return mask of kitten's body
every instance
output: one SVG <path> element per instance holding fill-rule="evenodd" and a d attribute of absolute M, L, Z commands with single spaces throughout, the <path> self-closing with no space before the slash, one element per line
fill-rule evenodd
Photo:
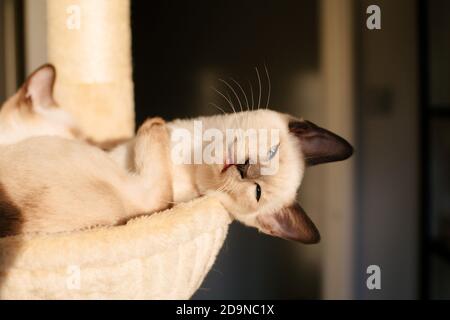
<path fill-rule="evenodd" d="M 122 168 L 110 158 L 108 154 L 98 148 L 79 141 L 49 136 L 42 136 L 29 138 L 15 144 L 0 146 L 0 184 L 1 188 L 0 214 L 14 219 L 13 224 L 0 220 L 0 236 L 18 233 L 47 232 L 58 232 L 85 228 L 96 225 L 112 225 L 123 222 L 134 216 L 166 209 L 171 204 L 170 173 L 163 168 L 158 168 L 156 164 L 168 162 L 168 134 L 161 120 L 148 120 L 140 129 L 136 140 L 134 168 L 133 174 Z M 12 207 L 16 208 L 15 217 L 8 210 Z"/>

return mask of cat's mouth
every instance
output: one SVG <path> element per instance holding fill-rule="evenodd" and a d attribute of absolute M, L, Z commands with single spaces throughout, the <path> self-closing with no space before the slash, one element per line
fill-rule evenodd
<path fill-rule="evenodd" d="M 247 159 L 244 164 L 225 164 L 222 170 L 221 169 L 221 173 L 225 173 L 231 166 L 235 166 L 241 177 L 243 179 L 247 177 L 249 168 L 249 160 Z"/>

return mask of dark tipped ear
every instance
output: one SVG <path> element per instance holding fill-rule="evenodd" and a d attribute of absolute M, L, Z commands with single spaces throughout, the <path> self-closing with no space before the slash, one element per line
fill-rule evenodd
<path fill-rule="evenodd" d="M 296 203 L 292 205 L 284 208 L 278 212 L 273 214 L 259 215 L 257 218 L 257 226 L 259 230 L 267 234 L 290 240 L 297 241 L 307 244 L 312 244 L 320 241 L 320 236 L 319 232 L 314 224 L 301 207 L 301 206 Z"/>
<path fill-rule="evenodd" d="M 346 140 L 339 136 L 308 121 L 296 120 L 289 121 L 289 131 L 295 135 L 300 141 L 302 151 L 305 159 L 306 165 L 310 166 L 323 163 L 344 160 L 350 157 L 353 153 L 353 147 Z"/>
<path fill-rule="evenodd" d="M 45 107 L 56 106 L 53 96 L 53 89 L 56 77 L 56 72 L 54 66 L 49 64 L 47 64 L 42 66 L 31 74 L 26 80 L 22 88 L 23 92 L 24 98 L 28 102 L 33 106 L 38 106 Z"/>

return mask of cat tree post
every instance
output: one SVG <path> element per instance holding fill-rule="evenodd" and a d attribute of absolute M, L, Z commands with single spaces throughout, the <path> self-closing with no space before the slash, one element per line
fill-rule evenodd
<path fill-rule="evenodd" d="M 134 134 L 134 109 L 131 54 L 130 6 L 128 0 L 47 0 L 47 12 L 48 56 L 49 62 L 55 65 L 57 70 L 57 81 L 55 87 L 55 96 L 60 105 L 68 110 L 77 118 L 83 131 L 92 138 L 98 141 L 128 137 Z"/>

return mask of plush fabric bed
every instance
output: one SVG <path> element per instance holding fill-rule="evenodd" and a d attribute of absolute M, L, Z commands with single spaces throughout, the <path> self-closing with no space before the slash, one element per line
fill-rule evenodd
<path fill-rule="evenodd" d="M 232 219 L 219 202 L 212 198 L 200 198 L 188 203 L 180 204 L 169 210 L 131 220 L 126 225 L 111 227 L 102 227 L 62 234 L 8 237 L 0 239 L 0 299 L 189 299 L 199 287 L 214 262 L 227 234 L 228 226 Z"/>

